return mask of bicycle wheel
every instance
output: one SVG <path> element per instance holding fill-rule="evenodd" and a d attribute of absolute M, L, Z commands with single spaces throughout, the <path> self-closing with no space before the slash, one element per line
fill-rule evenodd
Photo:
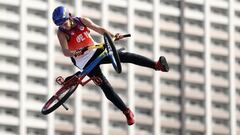
<path fill-rule="evenodd" d="M 78 86 L 78 84 L 77 83 L 73 84 L 71 86 L 65 87 L 63 86 L 59 91 L 58 89 L 57 93 L 60 91 L 64 91 L 60 93 L 59 96 L 57 96 L 53 95 L 44 105 L 41 111 L 42 114 L 46 115 L 54 111 L 55 110 L 61 105 L 71 96 Z"/>
<path fill-rule="evenodd" d="M 121 62 L 117 51 L 112 40 L 112 39 L 108 33 L 104 33 L 104 40 L 105 46 L 107 50 L 113 66 L 115 70 L 117 73 L 121 73 L 122 71 Z"/>

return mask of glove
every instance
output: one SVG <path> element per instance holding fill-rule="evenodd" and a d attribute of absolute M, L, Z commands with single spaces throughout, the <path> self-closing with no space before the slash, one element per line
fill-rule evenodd
<path fill-rule="evenodd" d="M 74 56 L 76 57 L 84 54 L 88 49 L 88 47 L 85 47 L 81 48 L 75 52 Z"/>

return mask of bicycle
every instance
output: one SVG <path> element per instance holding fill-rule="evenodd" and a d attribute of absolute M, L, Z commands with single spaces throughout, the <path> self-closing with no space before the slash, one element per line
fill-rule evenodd
<path fill-rule="evenodd" d="M 91 49 L 98 48 L 104 49 L 104 51 L 91 63 L 78 75 L 75 75 L 68 80 L 64 81 L 64 79 L 60 76 L 56 78 L 56 82 L 62 86 L 44 105 L 42 108 L 41 113 L 45 115 L 46 115 L 52 112 L 62 105 L 66 110 L 70 109 L 64 104 L 68 98 L 72 95 L 77 88 L 79 84 L 83 86 L 87 84 L 89 81 L 94 80 L 94 83 L 98 84 L 102 81 L 96 77 L 93 77 L 88 79 L 84 81 L 83 79 L 87 76 L 88 73 L 92 71 L 97 64 L 104 58 L 106 57 L 110 57 L 112 64 L 114 68 L 117 73 L 121 73 L 122 71 L 121 63 L 119 58 L 118 53 L 114 45 L 115 38 L 112 38 L 106 33 L 103 34 L 104 42 L 102 43 L 96 44 L 89 46 L 83 48 L 79 50 L 83 53 L 87 50 Z M 129 37 L 132 35 L 128 34 L 127 34 L 122 36 L 125 38 L 125 37 Z"/>

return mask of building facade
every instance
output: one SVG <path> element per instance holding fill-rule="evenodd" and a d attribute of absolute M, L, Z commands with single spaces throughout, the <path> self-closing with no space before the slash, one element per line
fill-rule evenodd
<path fill-rule="evenodd" d="M 0 106 L 0 135 L 7 135 L 240 135 L 240 30 L 240 0 L 56 0 L 0 0 Z M 136 125 L 128 127 L 126 123 L 125 116 L 105 98 L 100 89 L 91 83 L 84 87 L 79 87 L 67 103 L 71 110 L 66 111 L 61 107 L 47 117 L 40 113 L 42 106 L 58 87 L 54 81 L 57 76 L 61 75 L 65 77 L 77 71 L 69 59 L 63 56 L 56 34 L 56 28 L 51 19 L 51 14 L 54 8 L 59 5 L 64 5 L 73 13 L 78 16 L 87 16 L 97 24 L 101 25 L 113 32 L 131 33 L 133 37 L 116 43 L 117 48 L 124 47 L 128 51 L 138 53 L 155 60 L 161 55 L 166 56 L 170 66 L 170 71 L 166 73 L 159 72 L 129 64 L 123 64 L 123 74 L 117 74 L 111 66 L 102 66 L 103 71 L 116 91 L 124 101 L 135 113 Z M 97 41 L 102 41 L 100 36 L 92 31 L 93 38 Z"/>

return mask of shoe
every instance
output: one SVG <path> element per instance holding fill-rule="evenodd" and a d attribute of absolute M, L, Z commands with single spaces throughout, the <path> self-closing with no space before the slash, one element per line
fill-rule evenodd
<path fill-rule="evenodd" d="M 134 118 L 134 114 L 132 112 L 128 107 L 127 110 L 123 112 L 125 115 L 126 116 L 128 125 L 133 125 L 135 122 Z"/>
<path fill-rule="evenodd" d="M 164 56 L 160 56 L 158 61 L 156 62 L 155 69 L 158 70 L 162 71 L 163 72 L 168 72 L 169 71 L 169 67 L 165 57 Z"/>

